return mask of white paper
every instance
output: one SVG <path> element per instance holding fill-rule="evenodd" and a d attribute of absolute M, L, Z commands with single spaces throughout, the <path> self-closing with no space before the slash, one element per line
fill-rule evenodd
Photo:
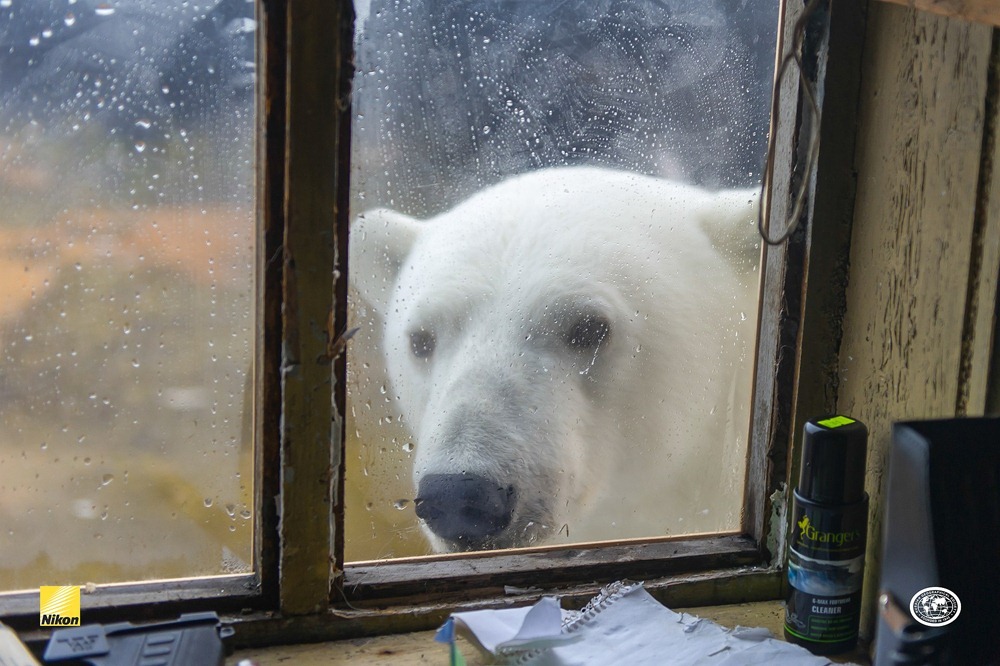
<path fill-rule="evenodd" d="M 452 615 L 460 632 L 488 653 L 496 655 L 515 649 L 525 650 L 541 648 L 576 641 L 579 637 L 566 635 L 562 631 L 563 624 L 575 615 L 561 610 L 558 601 L 551 597 L 545 597 L 531 607 L 496 610 L 461 612 Z"/>
<path fill-rule="evenodd" d="M 543 598 L 534 607 L 455 613 L 456 626 L 474 642 L 505 664 L 521 666 L 663 666 L 746 666 L 752 664 L 766 664 L 770 666 L 831 666 L 831 660 L 810 654 L 805 648 L 776 639 L 766 629 L 738 627 L 730 631 L 708 620 L 672 611 L 659 603 L 638 584 L 615 583 L 602 591 L 583 611 L 576 613 L 561 610 L 555 598 Z"/>

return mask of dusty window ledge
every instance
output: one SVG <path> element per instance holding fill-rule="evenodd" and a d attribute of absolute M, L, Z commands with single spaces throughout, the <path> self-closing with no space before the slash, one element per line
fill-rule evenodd
<path fill-rule="evenodd" d="M 439 665 L 447 662 L 447 648 L 433 641 L 434 630 L 320 643 L 267 648 L 254 648 L 239 650 L 227 660 L 227 666 L 235 666 L 243 659 L 252 660 L 260 666 L 289 663 L 305 666 L 316 664 L 331 666 L 365 663 L 382 666 L 396 666 Z M 688 613 L 712 620 L 725 627 L 744 626 L 755 626 L 767 628 L 777 637 L 781 637 L 784 611 L 781 601 L 772 600 L 706 607 L 677 608 Z M 489 663 L 469 644 L 460 639 L 459 647 L 469 666 L 480 666 Z M 836 662 L 869 663 L 865 652 L 860 649 L 854 653 L 833 658 Z"/>
<path fill-rule="evenodd" d="M 258 649 L 285 644 L 322 642 L 432 630 L 440 626 L 452 611 L 507 607 L 532 604 L 545 594 L 559 596 L 564 608 L 580 608 L 599 592 L 602 587 L 618 578 L 605 578 L 583 585 L 532 591 L 526 594 L 501 594 L 486 598 L 479 589 L 477 599 L 438 601 L 411 599 L 406 604 L 397 599 L 385 599 L 381 608 L 357 608 L 344 603 L 327 613 L 295 616 L 282 616 L 270 613 L 253 613 L 224 619 L 233 623 L 235 631 L 234 644 L 237 649 Z M 645 588 L 662 603 L 672 608 L 693 607 L 711 599 L 718 604 L 756 602 L 779 599 L 782 593 L 782 572 L 758 567 L 741 567 L 705 573 L 645 579 Z"/>
<path fill-rule="evenodd" d="M 344 590 L 353 606 L 383 605 L 386 600 L 412 598 L 424 601 L 456 601 L 481 599 L 494 595 L 503 596 L 506 588 L 513 586 L 525 588 L 569 586 L 576 581 L 651 580 L 697 572 L 706 572 L 762 565 L 762 554 L 752 538 L 743 534 L 666 538 L 657 541 L 592 544 L 496 553 L 473 553 L 441 560 L 418 558 L 348 564 L 345 570 Z"/>

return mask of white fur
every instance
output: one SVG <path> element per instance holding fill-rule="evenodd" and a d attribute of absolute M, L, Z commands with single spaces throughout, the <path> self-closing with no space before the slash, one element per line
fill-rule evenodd
<path fill-rule="evenodd" d="M 517 487 L 518 499 L 512 523 L 491 545 L 498 547 L 737 529 L 739 523 L 757 302 L 756 197 L 750 190 L 713 193 L 689 186 L 630 173 L 587 167 L 544 170 L 516 177 L 477 193 L 449 211 L 423 222 L 383 208 L 361 214 L 352 229 L 350 265 L 354 285 L 384 322 L 383 353 L 400 410 L 414 436 L 413 487 L 428 473 L 466 473 L 486 475 Z M 566 331 L 582 313 L 598 313 L 611 323 L 610 333 L 592 354 L 566 345 Z M 412 353 L 410 333 L 421 328 L 434 334 L 436 345 L 427 359 Z M 437 550 L 456 549 L 425 530 Z"/>

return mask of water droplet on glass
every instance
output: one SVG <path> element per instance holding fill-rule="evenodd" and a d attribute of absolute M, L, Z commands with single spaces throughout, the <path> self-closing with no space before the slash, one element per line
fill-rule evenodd
<path fill-rule="evenodd" d="M 413 443 L 411 442 L 407 442 L 402 445 L 402 447 L 403 451 L 409 453 L 414 451 L 415 447 Z"/>
<path fill-rule="evenodd" d="M 396 500 L 393 504 L 394 508 L 398 510 L 405 510 L 410 503 L 410 500 L 406 499 Z"/>
<path fill-rule="evenodd" d="M 76 21 L 76 16 L 71 12 L 65 15 L 64 20 L 64 24 L 68 27 L 73 26 Z M 8 5 L 9 7 L 9 2 Z"/>
<path fill-rule="evenodd" d="M 115 9 L 108 3 L 100 3 L 95 9 L 95 13 L 99 16 L 109 16 L 115 13 Z"/>
<path fill-rule="evenodd" d="M 102 476 L 101 486 L 105 486 L 109 485 L 114 479 L 114 476 L 110 474 L 106 474 Z"/>
<path fill-rule="evenodd" d="M 12 6 L 12 0 L 0 0 L 0 8 L 7 8 Z"/>
<path fill-rule="evenodd" d="M 136 151 L 136 152 L 141 153 L 145 151 L 146 147 L 146 145 L 144 141 L 137 141 L 134 146 Z"/>
<path fill-rule="evenodd" d="M 213 503 L 213 502 L 212 498 L 205 498 L 203 503 L 206 508 L 208 508 L 212 507 Z"/>

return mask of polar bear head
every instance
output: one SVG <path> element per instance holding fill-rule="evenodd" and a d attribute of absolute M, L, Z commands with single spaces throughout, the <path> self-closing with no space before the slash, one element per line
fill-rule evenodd
<path fill-rule="evenodd" d="M 385 208 L 360 214 L 351 230 L 350 270 L 353 284 L 384 326 L 381 350 L 401 412 L 415 439 L 413 474 L 417 516 L 436 551 L 453 551 L 524 546 L 550 541 L 562 530 L 578 540 L 667 533 L 677 517 L 695 530 L 720 528 L 703 520 L 710 491 L 723 494 L 719 468 L 733 466 L 731 433 L 745 427 L 755 308 L 754 196 L 747 191 L 716 193 L 640 175 L 597 168 L 577 167 L 543 170 L 515 177 L 478 193 L 439 216 L 423 222 Z M 727 496 L 737 512 L 743 472 L 738 464 Z"/>

